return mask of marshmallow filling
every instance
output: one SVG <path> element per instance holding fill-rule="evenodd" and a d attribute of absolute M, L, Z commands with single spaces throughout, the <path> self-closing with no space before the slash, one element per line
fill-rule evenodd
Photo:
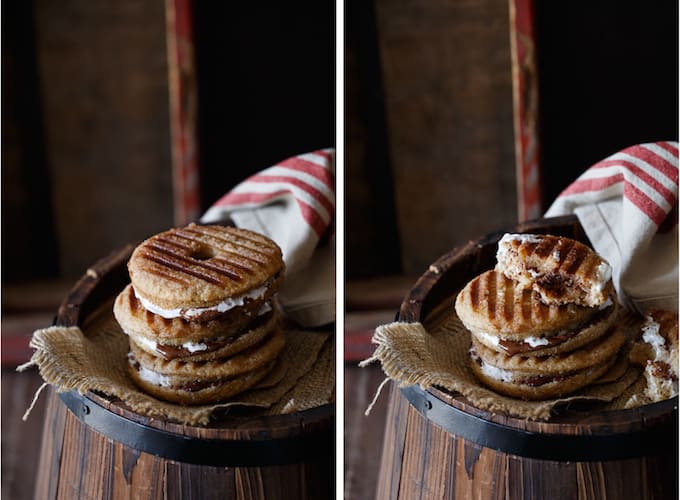
<path fill-rule="evenodd" d="M 269 322 L 274 313 L 271 306 L 268 302 L 263 305 L 258 314 L 256 319 L 234 335 L 201 340 L 196 342 L 191 341 L 176 345 L 161 344 L 146 337 L 139 336 L 134 337 L 134 341 L 141 347 L 148 351 L 152 351 L 161 356 L 168 361 L 177 358 L 190 356 L 196 353 L 202 353 L 214 351 L 233 343 L 237 338 L 249 332 L 262 327 Z"/>
<path fill-rule="evenodd" d="M 131 352 L 128 355 L 128 361 L 131 367 L 138 372 L 138 375 L 141 380 L 154 386 L 176 390 L 190 392 L 198 392 L 198 391 L 227 384 L 243 376 L 243 374 L 236 377 L 211 380 L 196 380 L 177 382 L 173 381 L 172 377 L 157 373 L 142 366 L 134 357 Z"/>
<path fill-rule="evenodd" d="M 569 340 L 574 337 L 585 329 L 593 325 L 607 317 L 613 304 L 610 299 L 608 306 L 603 309 L 599 309 L 594 315 L 581 325 L 576 326 L 572 331 L 564 331 L 548 336 L 530 336 L 520 340 L 513 340 L 501 338 L 499 334 L 493 334 L 485 332 L 476 332 L 473 334 L 486 344 L 500 347 L 506 354 L 511 355 L 528 352 L 546 347 L 553 347 Z"/>
<path fill-rule="evenodd" d="M 152 302 L 140 295 L 134 287 L 133 288 L 136 297 L 147 311 L 158 315 L 166 319 L 183 318 L 189 320 L 195 319 L 206 313 L 223 313 L 235 308 L 240 307 L 253 300 L 262 299 L 273 282 L 272 278 L 260 286 L 252 289 L 241 295 L 234 297 L 230 297 L 213 306 L 193 308 L 182 308 L 166 309 L 156 305 Z"/>
<path fill-rule="evenodd" d="M 480 371 L 486 376 L 492 379 L 507 383 L 537 387 L 551 383 L 564 381 L 570 377 L 577 374 L 578 372 L 555 374 L 543 374 L 529 375 L 514 371 L 496 367 L 487 363 L 479 356 L 474 348 L 471 348 L 469 352 L 472 360 L 480 367 Z M 596 367 L 587 369 L 590 371 Z"/>

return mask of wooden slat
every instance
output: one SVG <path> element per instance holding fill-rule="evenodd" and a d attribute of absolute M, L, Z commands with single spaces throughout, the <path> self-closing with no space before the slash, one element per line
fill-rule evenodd
<path fill-rule="evenodd" d="M 357 277 L 399 272 L 401 268 L 401 254 L 395 208 L 395 198 L 384 97 L 385 88 L 393 82 L 383 82 L 382 67 L 379 50 L 380 43 L 374 1 L 348 0 L 346 6 L 345 86 L 346 90 L 345 134 L 346 138 L 345 185 L 346 196 L 345 217 L 351 224 L 346 232 L 346 255 L 348 276 Z"/>
<path fill-rule="evenodd" d="M 407 293 L 418 277 L 417 275 L 377 275 L 369 278 L 347 280 L 345 284 L 345 307 L 347 311 L 368 311 L 392 309 L 396 312 Z"/>
<path fill-rule="evenodd" d="M 345 429 L 339 431 L 344 433 L 344 497 L 348 499 L 370 499 L 387 497 L 375 495 L 378 484 L 378 469 L 383 448 L 383 438 L 388 400 L 389 386 L 385 388 L 368 417 L 364 414 L 384 376 L 382 370 L 376 366 L 361 368 L 347 364 L 344 371 L 345 377 Z"/>
<path fill-rule="evenodd" d="M 461 2 L 412 0 L 397 2 L 378 0 L 376 4 L 380 51 L 385 89 L 387 126 L 402 257 L 402 272 L 419 274 L 438 256 L 461 242 L 516 221 L 516 204 L 512 109 L 512 95 L 508 3 L 495 1 Z"/>
<path fill-rule="evenodd" d="M 539 108 L 538 81 L 535 32 L 534 27 L 534 7 L 533 0 L 509 0 L 510 16 L 510 35 L 512 60 L 514 123 L 518 220 L 522 221 L 539 217 L 543 211 L 541 194 L 541 176 L 539 130 Z"/>
<path fill-rule="evenodd" d="M 9 283 L 3 282 L 2 287 L 2 306 L 3 316 L 10 314 L 22 315 L 36 313 L 56 312 L 58 306 L 61 302 L 68 291 L 73 285 L 73 279 L 56 279 L 44 280 L 24 280 L 14 283 Z"/>
<path fill-rule="evenodd" d="M 58 4 L 47 1 L 35 1 L 36 47 L 45 125 L 46 158 L 51 183 L 53 206 L 49 214 L 57 229 L 59 265 L 62 277 L 79 276 L 97 258 L 129 241 L 136 241 L 172 225 L 172 198 L 164 1 L 140 2 L 130 0 L 108 3 L 96 3 L 79 0 L 67 0 Z"/>
<path fill-rule="evenodd" d="M 197 219 L 200 214 L 199 161 L 200 148 L 197 135 L 197 117 L 198 99 L 194 50 L 193 21 L 193 3 L 189 0 L 165 0 L 168 73 L 168 83 L 172 141 L 174 216 L 174 223 L 181 226 Z"/>
<path fill-rule="evenodd" d="M 395 384 L 390 383 L 389 404 L 385 421 L 385 430 L 378 481 L 376 498 L 393 500 L 399 498 L 402 472 L 402 465 L 407 427 L 407 419 L 409 403 L 402 397 L 398 396 L 399 390 Z"/>
<path fill-rule="evenodd" d="M 43 435 L 43 417 L 50 404 L 44 392 L 26 422 L 21 419 L 42 381 L 35 368 L 20 374 L 13 370 L 3 369 L 1 378 L 2 410 L 2 459 L 2 497 L 15 500 L 25 500 L 33 498 L 37 472 L 43 470 L 49 475 L 49 465 L 54 457 L 58 460 L 61 450 L 61 430 L 64 421 L 58 418 L 53 420 Z M 35 498 L 49 498 L 41 493 L 49 494 L 50 485 L 45 483 Z M 41 440 L 50 452 L 40 460 Z"/>

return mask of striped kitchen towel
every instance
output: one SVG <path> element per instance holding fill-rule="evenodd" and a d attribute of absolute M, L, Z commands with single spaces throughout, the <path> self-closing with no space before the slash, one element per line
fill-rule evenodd
<path fill-rule="evenodd" d="M 546 213 L 548 217 L 573 213 L 577 215 L 595 250 L 611 264 L 613 281 L 621 302 L 628 307 L 644 312 L 655 307 L 678 310 L 678 143 L 666 141 L 636 145 L 625 149 L 592 166 L 560 194 Z"/>
<path fill-rule="evenodd" d="M 333 149 L 323 149 L 287 159 L 248 178 L 227 193 L 208 209 L 201 219 L 203 223 L 219 222 L 231 219 L 236 226 L 253 230 L 270 237 L 281 247 L 286 267 L 285 285 L 279 293 L 279 298 L 288 315 L 304 326 L 318 326 L 335 321 L 335 244 L 334 231 L 335 209 L 335 153 Z"/>

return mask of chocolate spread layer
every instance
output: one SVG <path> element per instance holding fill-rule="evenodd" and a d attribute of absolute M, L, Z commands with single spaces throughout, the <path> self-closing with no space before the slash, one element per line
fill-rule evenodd
<path fill-rule="evenodd" d="M 185 391 L 190 392 L 196 392 L 204 389 L 219 386 L 229 381 L 227 380 L 215 380 L 213 381 L 194 381 L 184 384 L 180 386 L 176 387 L 176 389 Z"/>
<path fill-rule="evenodd" d="M 533 387 L 538 387 L 550 383 L 555 382 L 559 382 L 565 380 L 570 375 L 552 375 L 548 376 L 542 375 L 534 375 L 536 376 L 527 377 L 518 381 L 519 384 L 526 385 Z"/>
<path fill-rule="evenodd" d="M 177 385 L 172 385 L 171 388 L 176 390 L 180 390 L 190 392 L 197 392 L 208 388 L 217 387 L 233 381 L 235 378 L 224 378 L 226 379 L 208 380 L 196 380 Z M 131 360 L 131 364 L 134 369 L 138 371 L 140 370 L 141 366 L 136 359 L 132 358 Z"/>
<path fill-rule="evenodd" d="M 232 343 L 240 336 L 250 331 L 264 326 L 271 318 L 274 313 L 272 310 L 260 316 L 259 316 L 252 322 L 232 336 L 228 337 L 222 337 L 212 340 L 204 340 L 195 343 L 206 345 L 206 349 L 193 352 L 185 347 L 161 344 L 157 344 L 155 350 L 158 353 L 165 359 L 169 361 L 178 358 L 191 356 L 195 354 L 201 354 L 211 352 L 222 348 Z"/>
<path fill-rule="evenodd" d="M 510 383 L 521 385 L 527 385 L 531 387 L 537 387 L 554 382 L 559 382 L 565 380 L 574 374 L 572 373 L 566 373 L 562 374 L 540 375 L 533 375 L 522 378 L 518 380 L 514 380 Z M 474 349 L 470 349 L 470 354 L 474 362 L 478 364 L 480 367 L 485 364 Z M 507 370 L 508 372 L 512 372 L 514 370 Z"/>
<path fill-rule="evenodd" d="M 560 344 L 574 337 L 584 329 L 594 324 L 603 319 L 611 310 L 611 306 L 599 311 L 585 323 L 574 328 L 574 330 L 547 337 L 540 337 L 548 342 L 545 344 L 533 346 L 524 341 L 516 341 L 499 338 L 498 344 L 506 354 L 510 356 L 521 353 L 530 352 L 555 346 Z"/>
<path fill-rule="evenodd" d="M 575 336 L 578 332 L 578 330 L 570 332 L 567 332 L 563 334 L 555 335 L 549 337 L 545 337 L 548 343 L 537 346 L 531 346 L 528 342 L 499 339 L 498 345 L 502 348 L 504 352 L 510 356 L 517 354 L 523 353 L 555 346 L 564 342 Z"/>
<path fill-rule="evenodd" d="M 215 387 L 227 383 L 233 379 L 220 379 L 222 380 L 200 381 L 200 380 L 188 382 L 177 386 L 172 386 L 173 389 L 182 390 L 190 392 L 194 392 L 199 391 L 206 388 Z M 134 360 L 130 363 L 135 370 L 139 371 L 141 367 L 137 360 Z"/>

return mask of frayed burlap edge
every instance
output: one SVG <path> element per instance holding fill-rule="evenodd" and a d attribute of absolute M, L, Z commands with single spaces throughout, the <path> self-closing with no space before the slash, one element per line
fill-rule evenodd
<path fill-rule="evenodd" d="M 317 407 L 327 403 L 332 403 L 335 399 L 335 337 L 330 337 L 323 346 L 313 367 L 301 378 L 299 382 L 268 410 L 267 414 L 274 415 L 291 413 Z"/>
<path fill-rule="evenodd" d="M 108 310 L 99 319 L 84 325 L 85 333 L 78 327 L 65 327 L 55 326 L 35 331 L 29 344 L 35 351 L 29 362 L 18 367 L 19 372 L 36 365 L 45 383 L 38 389 L 24 417 L 26 419 L 46 384 L 53 385 L 58 392 L 77 391 L 82 395 L 92 390 L 122 400 L 131 410 L 150 417 L 171 419 L 189 425 L 206 425 L 214 414 L 237 407 L 261 407 L 264 413 L 304 380 L 318 384 L 318 379 L 304 378 L 308 373 L 313 372 L 320 352 L 333 335 L 325 331 L 315 331 L 296 329 L 285 329 L 286 344 L 273 371 L 255 387 L 225 403 L 190 407 L 163 402 L 139 390 L 128 377 L 126 371 L 128 340 Z M 300 399 L 297 404 L 288 404 L 287 413 L 330 402 L 317 399 L 312 403 Z M 329 379 L 321 377 L 323 381 L 330 383 Z"/>
<path fill-rule="evenodd" d="M 397 322 L 380 326 L 375 331 L 371 341 L 378 346 L 370 358 L 360 363 L 362 367 L 374 362 L 379 362 L 388 380 L 394 380 L 400 387 L 417 385 L 425 390 L 436 386 L 463 395 L 476 407 L 494 413 L 502 413 L 517 417 L 538 420 L 547 420 L 561 408 L 580 401 L 590 401 L 604 403 L 599 409 L 620 409 L 634 396 L 626 390 L 638 385 L 634 383 L 640 378 L 640 370 L 630 365 L 616 380 L 606 383 L 592 385 L 566 397 L 541 401 L 525 401 L 500 395 L 481 385 L 468 366 L 469 333 L 454 315 L 430 333 L 421 323 L 405 323 Z M 367 411 L 371 409 L 385 382 L 377 390 L 374 400 Z"/>

